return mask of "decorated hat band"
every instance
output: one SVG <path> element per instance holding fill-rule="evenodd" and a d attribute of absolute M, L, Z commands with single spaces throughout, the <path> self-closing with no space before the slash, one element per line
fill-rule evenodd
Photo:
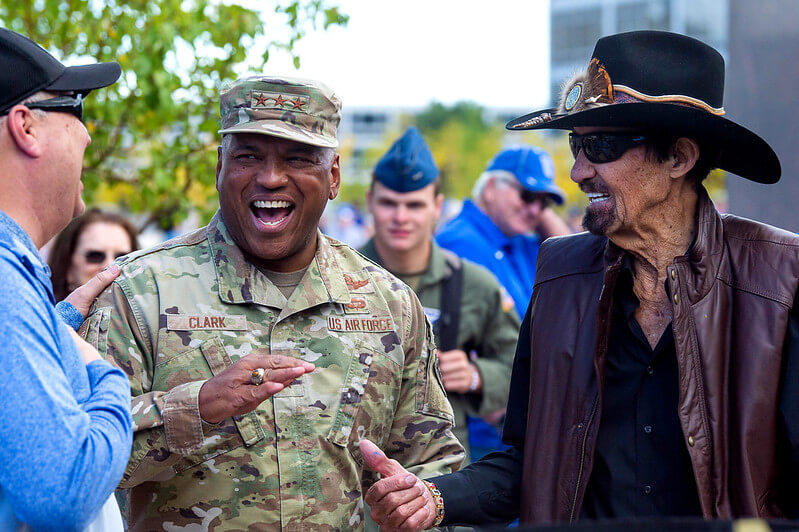
<path fill-rule="evenodd" d="M 624 85 L 613 84 L 605 68 L 595 57 L 592 59 L 586 72 L 577 74 L 565 83 L 558 106 L 554 113 L 545 112 L 526 121 L 510 126 L 514 129 L 524 129 L 532 126 L 536 126 L 562 116 L 601 106 L 613 104 L 640 103 L 663 103 L 681 105 L 693 107 L 717 116 L 723 116 L 725 112 L 723 107 L 716 108 L 699 99 L 685 95 L 649 95 Z"/>
<path fill-rule="evenodd" d="M 698 108 L 705 111 L 718 116 L 723 116 L 725 112 L 724 108 L 715 108 L 703 101 L 689 96 L 681 95 L 669 95 L 653 96 L 645 94 L 623 85 L 613 85 L 614 96 L 614 103 L 632 103 L 639 102 L 680 104 Z M 623 97 L 627 94 L 628 98 Z"/>

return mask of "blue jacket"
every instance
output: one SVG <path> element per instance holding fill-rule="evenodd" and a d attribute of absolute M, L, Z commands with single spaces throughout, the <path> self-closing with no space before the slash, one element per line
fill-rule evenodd
<path fill-rule="evenodd" d="M 0 402 L 0 530 L 16 530 L 22 521 L 36 530 L 80 530 L 90 523 L 118 484 L 128 460 L 132 439 L 129 382 L 123 373 L 102 359 L 85 364 L 65 324 L 55 310 L 49 268 L 43 262 L 30 238 L 16 222 L 0 211 Z"/>
<path fill-rule="evenodd" d="M 485 213 L 480 210 L 471 200 L 466 199 L 458 216 L 446 223 L 436 237 L 437 243 L 442 247 L 483 266 L 492 272 L 513 300 L 518 315 L 523 316 L 529 303 L 533 289 L 536 262 L 540 241 L 537 236 L 531 235 L 506 236 Z"/>

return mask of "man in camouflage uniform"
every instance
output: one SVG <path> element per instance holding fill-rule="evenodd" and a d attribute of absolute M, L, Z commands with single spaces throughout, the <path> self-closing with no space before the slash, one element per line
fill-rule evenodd
<path fill-rule="evenodd" d="M 422 477 L 456 470 L 464 453 L 451 432 L 452 412 L 440 381 L 430 327 L 419 302 L 407 286 L 348 247 L 324 236 L 315 228 L 327 201 L 338 195 L 339 179 L 336 131 L 340 116 L 340 101 L 326 86 L 313 81 L 259 76 L 241 79 L 221 95 L 222 137 L 217 167 L 220 210 L 206 227 L 132 256 L 122 262 L 122 275 L 98 300 L 84 329 L 85 335 L 128 374 L 132 385 L 135 434 L 132 455 L 120 487 L 126 488 L 128 522 L 132 530 L 358 530 L 363 528 L 363 493 L 374 478 L 362 468 L 359 439 L 372 438 L 392 457 Z"/>
<path fill-rule="evenodd" d="M 367 198 L 367 205 L 374 219 L 375 235 L 360 251 L 407 283 L 418 296 L 434 329 L 442 378 L 455 414 L 455 434 L 466 450 L 466 464 L 469 460 L 469 435 L 474 419 L 467 424 L 467 414 L 476 417 L 502 415 L 506 405 L 519 323 L 511 299 L 504 301 L 498 281 L 488 270 L 439 247 L 433 240 L 433 231 L 441 210 L 443 196 L 439 191 L 439 171 L 428 147 L 417 129 L 409 128 L 392 146 L 376 165 Z"/>

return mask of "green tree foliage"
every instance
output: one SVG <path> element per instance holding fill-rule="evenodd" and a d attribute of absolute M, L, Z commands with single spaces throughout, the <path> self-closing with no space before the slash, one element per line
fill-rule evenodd
<path fill-rule="evenodd" d="M 355 151 L 356 138 L 343 138 L 340 150 L 342 165 L 345 169 L 339 200 L 360 206 L 364 205 L 366 192 L 371 182 L 371 174 L 378 161 L 409 125 L 415 125 L 423 135 L 433 154 L 440 171 L 442 191 L 447 197 L 460 198 L 469 196 L 473 185 L 487 162 L 502 147 L 503 135 L 503 123 L 485 120 L 482 106 L 472 102 L 459 102 L 450 106 L 437 102 L 433 102 L 416 114 L 400 116 L 396 126 L 386 129 L 381 143 Z"/>
<path fill-rule="evenodd" d="M 450 107 L 434 102 L 415 116 L 415 123 L 425 138 L 429 145 L 441 172 L 442 191 L 449 197 L 465 197 L 470 195 L 472 186 L 490 158 L 501 148 L 504 130 L 501 123 L 489 121 L 484 118 L 484 111 L 482 107 L 472 102 L 459 102 Z"/>
<path fill-rule="evenodd" d="M 95 61 L 118 61 L 124 73 L 117 84 L 92 94 L 86 103 L 85 122 L 93 139 L 83 164 L 86 203 L 114 202 L 135 212 L 151 213 L 145 224 L 155 222 L 167 229 L 185 218 L 191 209 L 199 211 L 205 220 L 216 209 L 215 177 L 219 87 L 245 72 L 245 62 L 257 53 L 254 64 L 267 62 L 271 50 L 287 49 L 298 66 L 299 58 L 290 51 L 307 30 L 346 24 L 348 18 L 324 0 L 290 0 L 274 2 L 274 8 L 261 14 L 236 4 L 205 0 L 0 0 L 0 19 L 7 28 L 25 34 L 71 65 Z"/>

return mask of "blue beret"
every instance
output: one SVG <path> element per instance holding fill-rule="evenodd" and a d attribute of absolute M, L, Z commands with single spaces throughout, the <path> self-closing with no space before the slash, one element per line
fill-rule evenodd
<path fill-rule="evenodd" d="M 488 164 L 485 171 L 505 171 L 511 173 L 519 182 L 527 190 L 549 194 L 552 199 L 558 204 L 563 204 L 566 194 L 554 183 L 554 163 L 550 155 L 542 149 L 534 146 L 520 145 L 502 149 Z"/>
<path fill-rule="evenodd" d="M 439 176 L 439 171 L 435 163 L 431 152 L 419 131 L 414 127 L 409 127 L 405 132 L 391 147 L 388 151 L 378 162 L 374 171 L 375 179 L 388 188 L 397 192 L 411 192 L 422 188 L 433 182 Z"/>

